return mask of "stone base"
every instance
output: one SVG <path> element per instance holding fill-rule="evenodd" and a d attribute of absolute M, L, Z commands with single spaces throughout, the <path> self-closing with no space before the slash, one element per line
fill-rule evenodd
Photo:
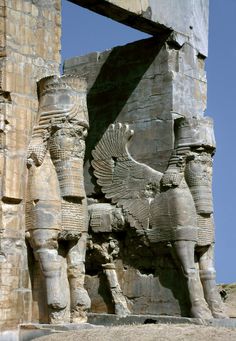
<path fill-rule="evenodd" d="M 94 327 L 93 325 L 88 323 L 78 324 L 72 324 L 74 323 L 61 325 L 45 324 L 41 324 L 33 323 L 31 324 L 25 324 L 19 325 L 19 327 L 18 331 L 7 331 L 0 333 L 0 341 L 29 341 L 39 337 L 49 335 L 53 333 L 59 333 L 68 331 L 72 331 L 84 329 L 89 329 Z M 96 328 L 99 326 L 95 326 Z"/>
<path fill-rule="evenodd" d="M 159 324 L 163 323 L 174 324 L 190 324 L 210 326 L 219 327 L 232 328 L 236 328 L 236 319 L 232 318 L 224 319 L 213 319 L 205 320 L 197 318 L 177 317 L 166 316 L 150 315 L 129 315 L 125 317 L 119 317 L 113 314 L 102 314 L 88 313 L 88 322 L 93 325 L 114 326 L 120 325 L 139 324 Z"/>
<path fill-rule="evenodd" d="M 19 341 L 19 330 L 8 330 L 0 332 L 0 341 Z"/>
<path fill-rule="evenodd" d="M 66 324 L 62 325 L 44 324 L 24 324 L 20 325 L 18 330 L 12 331 L 7 331 L 0 333 L 0 341 L 29 341 L 39 337 L 49 335 L 53 333 L 59 333 L 67 331 L 72 331 L 84 329 L 98 328 L 121 325 L 148 324 L 190 324 L 229 328 L 236 329 L 236 319 L 232 318 L 226 319 L 216 319 L 204 320 L 195 318 L 149 315 L 129 315 L 125 317 L 119 317 L 113 314 L 98 314 L 90 313 L 88 316 L 88 323 L 80 324 Z"/>

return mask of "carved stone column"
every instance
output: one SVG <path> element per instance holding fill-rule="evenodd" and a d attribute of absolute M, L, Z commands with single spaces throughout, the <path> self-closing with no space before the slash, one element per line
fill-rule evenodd
<path fill-rule="evenodd" d="M 27 250 L 25 240 L 25 202 L 27 178 L 26 163 L 27 148 L 37 113 L 38 107 L 37 88 L 36 84 L 38 80 L 49 75 L 59 73 L 60 55 L 60 0 L 34 1 L 16 0 L 18 1 L 0 0 L 0 7 L 0 170 L 1 206 L 0 229 L 0 305 L 1 309 L 0 316 L 0 329 L 16 330 L 18 324 L 32 321 L 32 295 L 28 267 Z M 36 313 L 33 319 L 37 321 Z"/>

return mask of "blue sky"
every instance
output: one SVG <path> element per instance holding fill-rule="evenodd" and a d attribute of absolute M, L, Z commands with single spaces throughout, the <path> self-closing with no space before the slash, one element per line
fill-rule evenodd
<path fill-rule="evenodd" d="M 209 55 L 206 66 L 208 81 L 208 104 L 206 114 L 214 118 L 217 144 L 217 151 L 214 163 L 214 197 L 216 232 L 216 259 L 217 281 L 221 283 L 236 282 L 236 271 L 233 265 L 236 260 L 236 164 L 236 152 L 233 147 L 236 134 L 236 45 L 235 41 L 236 27 L 236 0 L 210 0 Z M 62 60 L 96 51 L 103 51 L 114 46 L 123 45 L 130 42 L 148 37 L 148 35 L 120 24 L 84 9 L 65 0 L 62 0 Z"/>

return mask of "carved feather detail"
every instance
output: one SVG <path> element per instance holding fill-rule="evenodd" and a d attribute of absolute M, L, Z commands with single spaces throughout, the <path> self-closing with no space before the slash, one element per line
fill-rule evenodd
<path fill-rule="evenodd" d="M 128 124 L 115 123 L 117 124 L 111 124 L 95 148 L 92 153 L 93 159 L 92 164 L 97 181 L 106 197 L 119 206 L 123 208 L 130 225 L 138 229 L 145 229 L 149 227 L 150 205 L 152 200 L 160 192 L 160 181 L 162 174 L 146 165 L 135 161 L 129 153 L 127 147 L 128 142 L 132 137 L 133 133 Z"/>

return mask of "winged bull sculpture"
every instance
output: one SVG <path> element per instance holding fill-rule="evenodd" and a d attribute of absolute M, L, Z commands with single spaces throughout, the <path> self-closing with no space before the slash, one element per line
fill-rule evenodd
<path fill-rule="evenodd" d="M 134 133 L 127 124 L 116 123 L 110 125 L 92 153 L 93 157 L 92 164 L 97 181 L 106 198 L 111 200 L 112 204 L 122 209 L 126 221 L 136 230 L 137 234 L 145 236 L 150 244 L 171 242 L 174 257 L 180 265 L 182 272 L 186 279 L 191 308 L 191 316 L 198 318 L 224 318 L 225 314 L 222 305 L 221 299 L 216 287 L 213 250 L 214 244 L 214 232 L 212 190 L 212 159 L 215 149 L 215 143 L 212 122 L 208 117 L 184 118 L 176 119 L 174 123 L 175 139 L 175 147 L 169 161 L 168 167 L 164 173 L 159 172 L 144 164 L 134 160 L 128 150 L 128 143 Z M 197 266 L 195 262 L 197 258 Z"/>

